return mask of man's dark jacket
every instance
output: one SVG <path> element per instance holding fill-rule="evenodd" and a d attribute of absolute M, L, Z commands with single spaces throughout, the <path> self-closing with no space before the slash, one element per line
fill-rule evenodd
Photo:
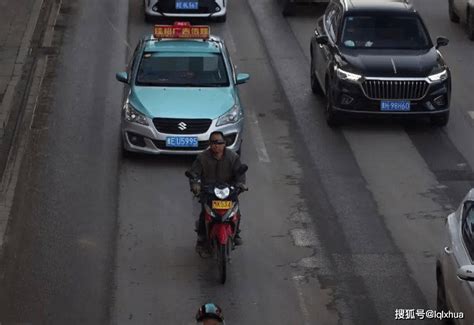
<path fill-rule="evenodd" d="M 208 149 L 198 155 L 191 168 L 191 171 L 198 175 L 201 179 L 201 183 L 204 185 L 220 182 L 232 184 L 240 183 L 245 184 L 245 174 L 241 175 L 238 175 L 237 171 L 241 165 L 240 156 L 231 150 L 226 148 L 221 161 L 214 158 L 210 149 Z"/>

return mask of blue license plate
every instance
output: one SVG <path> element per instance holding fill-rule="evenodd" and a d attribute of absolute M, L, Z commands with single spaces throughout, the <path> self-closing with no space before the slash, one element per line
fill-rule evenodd
<path fill-rule="evenodd" d="M 381 111 L 395 111 L 393 112 L 402 111 L 410 111 L 410 102 L 408 101 L 381 101 L 380 106 Z"/>
<path fill-rule="evenodd" d="M 198 0 L 176 0 L 176 9 L 187 10 L 195 10 L 199 9 L 199 4 Z"/>
<path fill-rule="evenodd" d="M 198 141 L 197 137 L 167 137 L 166 140 L 166 147 L 174 147 L 193 148 L 197 148 L 198 146 Z"/>

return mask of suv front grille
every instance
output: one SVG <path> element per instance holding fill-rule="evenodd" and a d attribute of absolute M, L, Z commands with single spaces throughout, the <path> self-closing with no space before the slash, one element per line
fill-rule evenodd
<path fill-rule="evenodd" d="M 423 98 L 427 93 L 429 85 L 426 81 L 422 80 L 369 80 L 364 81 L 362 85 L 364 91 L 367 97 L 371 99 L 380 100 L 392 99 L 399 100 L 418 100 Z"/>
<path fill-rule="evenodd" d="M 211 119 L 185 119 L 163 118 L 154 118 L 153 122 L 157 130 L 162 133 L 173 134 L 199 134 L 206 133 L 211 125 L 212 121 Z"/>

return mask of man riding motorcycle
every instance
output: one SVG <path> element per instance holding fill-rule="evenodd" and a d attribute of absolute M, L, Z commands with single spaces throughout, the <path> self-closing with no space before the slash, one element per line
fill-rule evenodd
<path fill-rule="evenodd" d="M 196 159 L 193 163 L 190 171 L 197 176 L 200 182 L 190 180 L 191 190 L 197 197 L 201 190 L 201 183 L 203 186 L 218 182 L 229 183 L 242 189 L 247 189 L 245 185 L 245 175 L 238 172 L 242 164 L 238 154 L 226 148 L 226 142 L 223 133 L 219 131 L 213 131 L 210 136 L 210 148 L 198 155 Z M 198 249 L 202 249 L 206 241 L 206 232 L 204 214 L 204 208 L 202 205 L 197 228 L 198 237 L 196 247 Z M 242 245 L 242 240 L 240 236 L 240 219 L 237 225 L 237 231 L 234 240 L 235 245 Z"/>

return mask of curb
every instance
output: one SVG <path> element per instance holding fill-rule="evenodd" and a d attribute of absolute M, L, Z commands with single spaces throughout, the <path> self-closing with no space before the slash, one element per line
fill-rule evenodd
<path fill-rule="evenodd" d="M 10 147 L 7 154 L 5 165 L 0 182 L 0 254 L 2 249 L 10 217 L 10 212 L 12 207 L 17 183 L 23 158 L 26 151 L 31 129 L 34 119 L 39 97 L 49 60 L 48 55 L 40 52 L 35 54 L 30 58 L 33 49 L 31 43 L 37 29 L 39 17 L 43 9 L 43 5 L 47 5 L 47 0 L 38 0 L 35 2 L 34 13 L 31 17 L 16 61 L 23 67 L 28 60 L 32 60 L 30 70 L 27 76 L 25 92 L 21 95 L 22 99 L 15 103 L 15 94 L 17 86 L 21 78 L 21 72 L 16 76 L 15 85 L 12 81 L 7 90 L 10 90 L 11 94 L 6 103 L 9 105 L 7 112 L 2 111 L 0 118 L 1 137 L 3 138 L 6 128 L 14 128 Z M 50 48 L 52 44 L 55 24 L 62 4 L 62 0 L 54 0 L 45 13 L 48 17 L 46 25 L 42 33 L 42 43 L 37 45 L 41 48 Z M 17 116 L 15 121 L 11 121 L 11 114 L 14 109 L 18 110 Z M 2 110 L 4 105 L 5 100 L 2 104 Z M 3 120 L 6 114 L 7 118 Z M 19 107 L 15 107 L 16 103 Z"/>

